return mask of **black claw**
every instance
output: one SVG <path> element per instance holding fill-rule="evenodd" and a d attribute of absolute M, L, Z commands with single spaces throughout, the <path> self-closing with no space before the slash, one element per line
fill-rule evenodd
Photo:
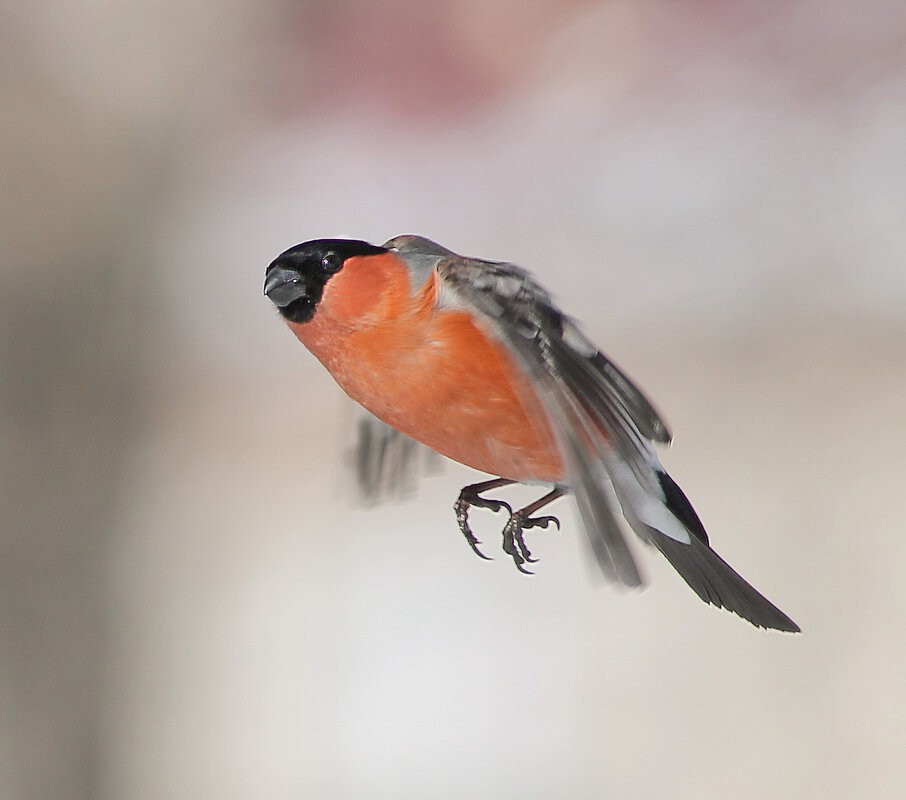
<path fill-rule="evenodd" d="M 523 535 L 523 527 L 521 517 L 518 512 L 512 515 L 504 529 L 503 534 L 504 543 L 503 548 L 507 553 L 511 555 L 518 566 L 526 562 L 534 562 L 538 560 L 533 558 L 525 543 Z"/>
<path fill-rule="evenodd" d="M 523 530 L 536 527 L 547 529 L 552 522 L 560 531 L 560 523 L 559 519 L 553 516 L 542 516 L 525 519 L 522 526 Z"/>
<path fill-rule="evenodd" d="M 472 535 L 467 535 L 466 538 L 468 544 L 476 555 L 485 560 L 494 560 L 485 554 L 477 547 L 482 543 Z M 467 532 L 471 534 L 471 530 Z"/>
<path fill-rule="evenodd" d="M 473 533 L 468 523 L 468 514 L 469 504 L 460 498 L 454 506 L 458 524 L 467 542 L 475 554 L 485 560 L 492 560 L 491 558 L 482 553 L 478 547 L 481 543 Z"/>
<path fill-rule="evenodd" d="M 486 560 L 491 560 L 478 549 L 479 540 L 475 536 L 468 523 L 468 512 L 471 507 L 486 508 L 495 512 L 506 510 L 510 517 L 502 531 L 503 540 L 502 548 L 513 560 L 516 567 L 521 573 L 530 575 L 534 573 L 526 568 L 524 564 L 536 562 L 524 540 L 524 531 L 535 527 L 548 528 L 552 522 L 560 530 L 560 521 L 555 516 L 529 516 L 536 511 L 564 494 L 564 489 L 557 487 L 544 497 L 532 504 L 514 512 L 511 506 L 505 501 L 481 497 L 481 492 L 507 485 L 514 482 L 506 479 L 496 479 L 488 482 L 465 487 L 461 492 L 454 506 L 459 527 L 471 548 L 477 555 Z"/>
<path fill-rule="evenodd" d="M 513 513 L 511 505 L 504 501 L 494 500 L 483 498 L 479 498 L 480 502 L 473 502 L 471 505 L 478 507 L 490 509 L 495 513 L 505 509 L 510 516 Z"/>
<path fill-rule="evenodd" d="M 525 574 L 534 574 L 522 566 L 525 562 L 534 563 L 538 561 L 531 553 L 524 540 L 524 532 L 529 529 L 539 527 L 546 529 L 553 523 L 559 531 L 560 525 L 558 518 L 551 516 L 530 517 L 524 515 L 525 508 L 512 514 L 510 519 L 504 529 L 503 535 L 504 539 L 503 549 L 512 557 L 518 569 Z"/>
<path fill-rule="evenodd" d="M 514 539 L 519 549 L 522 556 L 526 562 L 533 563 L 538 562 L 537 558 L 533 557 L 524 540 L 524 529 L 519 529 L 514 535 Z"/>
<path fill-rule="evenodd" d="M 517 569 L 524 574 L 534 574 L 523 566 L 527 562 L 532 562 L 536 560 L 532 558 L 523 541 L 520 528 L 518 526 L 518 521 L 514 515 L 503 529 L 503 550 L 512 558 Z"/>
<path fill-rule="evenodd" d="M 485 489 L 495 488 L 511 482 L 500 479 L 495 481 L 465 487 L 461 492 L 454 506 L 458 524 L 463 535 L 474 553 L 484 560 L 494 560 L 482 553 L 478 547 L 481 543 L 473 533 L 468 522 L 468 512 L 471 507 L 487 508 L 495 513 L 504 509 L 512 516 L 512 509 L 510 505 L 503 501 L 485 498 L 480 496 L 480 492 Z"/>

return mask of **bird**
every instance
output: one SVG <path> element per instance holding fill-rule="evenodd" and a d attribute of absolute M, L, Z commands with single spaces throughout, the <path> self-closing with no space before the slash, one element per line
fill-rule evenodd
<path fill-rule="evenodd" d="M 660 461 L 654 446 L 670 444 L 672 434 L 653 404 L 631 379 L 584 334 L 579 324 L 556 305 L 550 293 L 525 269 L 510 263 L 462 256 L 422 236 L 406 234 L 377 245 L 354 239 L 315 239 L 288 248 L 266 267 L 264 291 L 292 332 L 323 365 L 347 395 L 390 429 L 451 459 L 494 477 L 462 488 L 454 506 L 458 527 L 475 553 L 485 558 L 469 522 L 469 511 L 478 507 L 508 514 L 502 533 L 502 549 L 523 573 L 535 559 L 525 541 L 526 530 L 561 526 L 557 517 L 537 513 L 562 496 L 572 494 L 598 566 L 609 580 L 628 587 L 642 586 L 643 578 L 623 530 L 626 524 L 641 541 L 659 551 L 704 602 L 729 611 L 760 628 L 799 633 L 799 626 L 739 575 L 713 549 L 699 515 Z M 521 509 L 486 494 L 512 484 L 539 486 L 540 498 Z"/>

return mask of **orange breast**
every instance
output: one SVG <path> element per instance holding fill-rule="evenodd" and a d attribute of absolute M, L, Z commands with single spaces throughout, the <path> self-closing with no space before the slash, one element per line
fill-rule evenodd
<path fill-rule="evenodd" d="M 324 299 L 312 322 L 290 325 L 296 335 L 322 362 L 348 395 L 388 424 L 450 458 L 490 474 L 519 481 L 559 481 L 564 478 L 563 467 L 547 418 L 532 386 L 505 347 L 475 324 L 470 314 L 458 309 L 435 310 L 433 276 L 413 299 L 407 286 L 384 287 L 400 304 L 382 302 L 383 313 L 363 327 L 350 327 L 345 310 L 344 286 L 359 287 L 355 269 L 346 272 L 352 262 L 396 258 L 381 256 L 350 260 L 326 288 Z M 327 291 L 340 276 L 332 295 Z M 358 288 L 348 296 L 360 298 Z"/>

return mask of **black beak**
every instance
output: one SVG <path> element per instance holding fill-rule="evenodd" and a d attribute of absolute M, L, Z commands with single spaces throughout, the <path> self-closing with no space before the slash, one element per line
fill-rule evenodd
<path fill-rule="evenodd" d="M 296 270 L 273 266 L 267 271 L 264 286 L 264 293 L 278 308 L 285 308 L 297 300 L 307 297 L 309 290 L 307 283 L 301 274 Z"/>

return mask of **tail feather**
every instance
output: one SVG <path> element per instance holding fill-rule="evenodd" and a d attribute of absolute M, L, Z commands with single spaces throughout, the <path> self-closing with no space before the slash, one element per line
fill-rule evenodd
<path fill-rule="evenodd" d="M 663 495 L 660 500 L 671 516 L 689 532 L 688 541 L 682 541 L 652 526 L 632 505 L 633 493 L 625 491 L 625 486 L 615 483 L 623 508 L 624 516 L 640 538 L 657 548 L 703 601 L 734 613 L 759 627 L 799 633 L 799 626 L 755 589 L 724 561 L 710 546 L 704 527 L 685 494 L 666 472 L 659 470 L 657 476 Z"/>
<path fill-rule="evenodd" d="M 649 533 L 649 540 L 667 559 L 685 581 L 705 602 L 730 611 L 747 620 L 755 626 L 789 632 L 800 632 L 799 626 L 749 584 L 724 561 L 711 547 L 694 536 L 688 544 L 678 542 L 651 529 Z"/>

